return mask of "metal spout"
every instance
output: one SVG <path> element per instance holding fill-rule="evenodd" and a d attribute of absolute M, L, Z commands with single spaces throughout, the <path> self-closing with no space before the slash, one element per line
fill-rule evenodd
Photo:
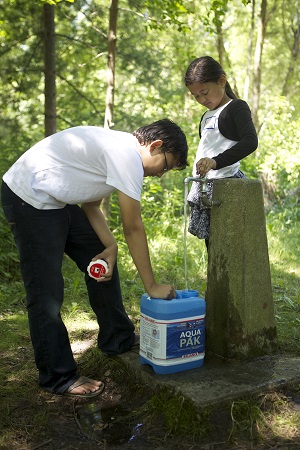
<path fill-rule="evenodd" d="M 213 206 L 220 206 L 221 202 L 218 200 L 214 200 L 210 201 L 207 196 L 208 187 L 207 186 L 208 179 L 204 177 L 203 178 L 199 177 L 188 177 L 184 179 L 184 182 L 187 186 L 190 181 L 193 181 L 201 183 L 201 187 L 202 201 L 203 205 L 211 208 Z"/>
<path fill-rule="evenodd" d="M 196 177 L 188 177 L 184 179 L 184 183 L 187 184 L 191 181 L 202 182 L 203 182 L 204 178 Z"/>

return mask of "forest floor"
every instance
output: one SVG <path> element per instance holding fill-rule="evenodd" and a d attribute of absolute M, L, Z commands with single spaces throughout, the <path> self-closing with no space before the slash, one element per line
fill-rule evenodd
<path fill-rule="evenodd" d="M 0 448 L 4 450 L 53 450 L 132 449 L 184 449 L 213 450 L 238 449 L 243 450 L 300 449 L 300 392 L 298 386 L 250 399 L 235 403 L 235 407 L 239 406 L 239 411 L 233 411 L 233 406 L 212 411 L 196 416 L 188 404 L 179 412 L 178 402 L 173 404 L 173 413 L 169 397 L 155 396 L 150 386 L 143 386 L 114 358 L 103 357 L 97 349 L 87 349 L 85 345 L 75 351 L 81 372 L 105 381 L 105 389 L 101 395 L 91 400 L 76 400 L 62 396 L 52 395 L 39 389 L 37 385 L 37 374 L 33 361 L 31 346 L 29 340 L 22 346 L 1 354 L 1 373 L 6 372 L 6 379 L 1 390 L 2 405 L 6 410 L 1 412 L 1 431 Z M 272 428 L 274 417 L 284 413 L 285 421 L 281 421 L 281 430 Z M 89 361 L 94 360 L 98 354 L 101 369 L 95 372 Z M 160 401 L 170 407 L 169 416 L 164 407 L 159 407 Z M 91 334 L 85 342 L 90 343 L 95 341 Z"/>
<path fill-rule="evenodd" d="M 90 311 L 85 287 L 80 275 L 67 260 L 64 270 L 66 295 L 63 313 L 77 363 L 81 374 L 104 381 L 105 389 L 101 395 L 93 400 L 76 400 L 50 394 L 38 388 L 38 379 L 28 327 L 23 284 L 16 276 L 10 281 L 0 283 L 0 450 L 89 450 L 98 449 L 119 450 L 123 449 L 214 450 L 300 450 L 300 385 L 287 386 L 278 390 L 247 398 L 241 398 L 221 408 L 203 410 L 201 414 L 180 396 L 174 397 L 154 391 L 152 386 L 142 384 L 135 375 L 119 363 L 117 358 L 105 358 L 95 346 L 97 330 L 97 324 Z M 282 353 L 289 352 L 299 357 L 300 340 L 299 253 L 299 229 L 297 223 L 288 234 L 286 227 L 270 236 L 272 278 L 280 349 Z M 130 278 L 132 271 L 121 276 L 125 281 L 124 292 L 128 293 L 126 308 L 131 314 L 135 325 L 138 330 L 140 293 L 138 283 Z M 194 266 L 195 275 L 190 274 L 192 286 L 199 282 L 199 267 Z M 167 280 L 175 284 L 175 279 Z"/>

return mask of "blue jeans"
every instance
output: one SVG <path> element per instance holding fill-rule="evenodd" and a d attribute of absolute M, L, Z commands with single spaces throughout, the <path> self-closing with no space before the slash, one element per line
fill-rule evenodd
<path fill-rule="evenodd" d="M 37 367 L 39 371 L 39 383 L 42 388 L 53 393 L 63 393 L 79 376 L 70 345 L 68 333 L 60 315 L 64 293 L 64 282 L 62 274 L 62 264 L 64 252 L 74 261 L 80 270 L 84 273 L 90 304 L 96 315 L 99 326 L 98 347 L 107 354 L 113 355 L 125 352 L 130 348 L 134 340 L 134 327 L 124 309 L 117 266 L 115 265 L 111 281 L 100 283 L 88 276 L 86 269 L 91 259 L 105 248 L 94 231 L 81 208 L 77 205 L 66 205 L 63 209 L 38 210 L 25 202 L 11 191 L 3 181 L 1 193 L 2 206 L 15 240 L 20 256 L 20 266 L 27 297 L 27 305 L 30 333 Z"/>

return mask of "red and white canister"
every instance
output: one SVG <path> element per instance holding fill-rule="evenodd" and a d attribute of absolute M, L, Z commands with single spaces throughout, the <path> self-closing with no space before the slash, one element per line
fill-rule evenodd
<path fill-rule="evenodd" d="M 94 261 L 91 261 L 87 268 L 87 273 L 88 271 L 89 276 L 97 280 L 98 279 L 104 274 L 108 271 L 108 267 L 107 262 L 101 259 L 98 259 Z"/>

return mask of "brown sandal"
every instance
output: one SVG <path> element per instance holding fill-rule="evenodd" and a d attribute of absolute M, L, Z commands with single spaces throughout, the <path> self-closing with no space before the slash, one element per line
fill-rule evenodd
<path fill-rule="evenodd" d="M 101 394 L 103 391 L 105 387 L 104 383 L 102 383 L 96 391 L 87 393 L 77 394 L 72 394 L 72 390 L 79 386 L 80 386 L 86 383 L 90 382 L 90 379 L 84 376 L 82 376 L 68 388 L 66 392 L 63 393 L 64 396 L 67 396 L 77 398 L 92 398 L 97 396 Z"/>

